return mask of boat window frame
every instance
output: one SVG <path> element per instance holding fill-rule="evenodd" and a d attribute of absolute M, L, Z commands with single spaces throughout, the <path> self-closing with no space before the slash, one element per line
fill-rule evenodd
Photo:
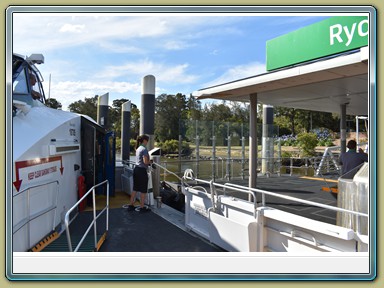
<path fill-rule="evenodd" d="M 13 74 L 12 76 L 13 80 L 12 99 L 24 102 L 34 107 L 34 100 L 38 101 L 44 104 L 46 103 L 45 95 L 42 83 L 42 77 L 40 71 L 32 65 L 31 65 L 26 61 L 19 57 L 13 57 Z M 14 83 L 21 77 L 24 83 L 21 87 L 26 88 L 26 90 L 20 91 L 15 91 L 16 84 Z M 32 94 L 32 90 L 37 91 L 42 97 L 39 99 L 33 99 Z M 34 75 L 36 79 L 36 84 L 32 87 L 30 84 L 30 74 Z M 35 87 L 35 89 L 32 88 Z"/>

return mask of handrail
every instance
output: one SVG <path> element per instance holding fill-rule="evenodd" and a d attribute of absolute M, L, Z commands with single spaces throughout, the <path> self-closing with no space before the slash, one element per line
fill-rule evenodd
<path fill-rule="evenodd" d="M 107 184 L 107 191 L 109 191 L 109 180 L 105 180 L 95 185 L 91 188 L 69 209 L 65 215 L 65 223 L 67 239 L 70 252 L 77 252 L 83 242 L 88 234 L 93 225 L 94 230 L 94 234 L 95 248 L 97 247 L 97 228 L 96 223 L 98 218 L 106 211 L 106 231 L 108 231 L 109 213 L 109 193 L 107 193 L 106 202 L 106 206 L 101 210 L 97 216 L 96 213 L 95 190 L 95 189 L 102 185 Z M 69 227 L 69 215 L 92 191 L 93 205 L 93 219 L 91 223 L 88 227 L 86 231 L 76 247 L 73 251 L 70 232 Z"/>
<path fill-rule="evenodd" d="M 23 227 L 31 222 L 31 221 L 36 219 L 53 210 L 56 210 L 54 211 L 53 220 L 53 225 L 52 230 L 54 230 L 55 226 L 55 221 L 57 210 L 57 205 L 59 190 L 59 182 L 58 180 L 54 180 L 46 183 L 43 183 L 28 187 L 20 191 L 14 195 L 13 194 L 13 198 L 17 197 L 28 191 L 27 200 L 27 211 L 28 213 L 27 218 L 22 219 L 22 221 L 21 221 L 15 225 L 13 225 L 13 235 Z M 30 211 L 30 190 L 35 188 L 49 185 L 55 183 L 56 183 L 56 193 L 55 204 L 54 202 L 52 206 L 47 207 L 47 209 L 42 210 L 35 214 L 31 218 Z M 30 246 L 30 240 L 30 228 L 28 228 L 28 242 Z"/>
<path fill-rule="evenodd" d="M 176 177 L 180 182 L 182 186 L 190 186 L 189 184 L 185 182 L 183 177 L 180 177 L 175 173 L 169 170 L 165 167 L 159 164 L 160 163 L 153 162 L 152 165 L 155 166 L 156 166 L 162 169 L 166 172 Z"/>
<path fill-rule="evenodd" d="M 358 216 L 369 217 L 369 215 L 365 213 L 349 210 L 324 204 L 314 202 L 293 197 L 292 196 L 282 195 L 276 193 L 263 190 L 254 188 L 245 187 L 240 185 L 234 184 L 230 184 L 226 186 L 222 184 L 216 183 L 194 178 L 195 179 L 190 179 L 192 180 L 203 183 L 207 183 L 213 185 L 217 187 L 222 187 L 224 188 L 230 186 L 237 188 L 235 191 L 239 191 L 244 190 L 241 192 L 253 191 L 253 192 L 267 195 L 283 199 L 314 206 L 327 209 L 338 212 L 343 212 L 351 214 Z M 262 202 L 263 206 L 265 205 L 265 202 Z"/>

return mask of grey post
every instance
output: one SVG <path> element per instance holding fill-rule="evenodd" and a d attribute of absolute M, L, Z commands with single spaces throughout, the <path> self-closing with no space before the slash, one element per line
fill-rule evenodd
<path fill-rule="evenodd" d="M 263 105 L 263 117 L 262 140 L 262 174 L 270 173 L 274 172 L 273 171 L 274 145 L 273 140 L 272 130 L 273 126 L 273 106 L 267 105 Z"/>
<path fill-rule="evenodd" d="M 107 129 L 109 128 L 108 113 L 108 109 L 109 93 L 107 93 L 98 97 L 97 114 L 97 123 L 101 126 Z"/>
<path fill-rule="evenodd" d="M 128 101 L 124 103 L 123 102 L 121 109 L 122 109 L 121 128 L 121 144 L 122 156 L 122 160 L 129 160 L 130 156 L 130 132 L 131 112 L 131 103 L 132 102 Z"/>
<path fill-rule="evenodd" d="M 140 129 L 140 133 L 141 135 L 145 134 L 149 136 L 149 141 L 147 145 L 149 151 L 154 148 L 154 128 L 155 106 L 155 77 L 152 75 L 148 75 L 142 78 L 142 84 L 141 106 Z"/>
<path fill-rule="evenodd" d="M 257 159 L 258 157 L 257 152 L 258 148 L 257 137 L 257 94 L 251 94 L 250 97 L 250 119 L 249 154 L 249 170 L 250 174 L 249 181 L 249 188 L 256 188 L 257 178 L 257 164 L 258 160 Z M 250 198 L 251 200 L 251 195 Z"/>

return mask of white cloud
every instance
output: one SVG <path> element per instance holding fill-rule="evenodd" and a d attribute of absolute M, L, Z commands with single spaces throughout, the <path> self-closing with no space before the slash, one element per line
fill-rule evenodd
<path fill-rule="evenodd" d="M 129 45 L 122 43 L 118 43 L 116 42 L 114 43 L 110 41 L 102 41 L 98 43 L 100 47 L 107 51 L 109 53 L 117 53 L 121 54 L 125 53 L 134 54 L 145 54 L 148 52 L 142 47 L 138 47 L 133 45 Z"/>
<path fill-rule="evenodd" d="M 147 59 L 142 60 L 134 62 L 129 62 L 119 66 L 108 66 L 101 72 L 95 76 L 99 79 L 113 79 L 121 77 L 134 77 L 140 79 L 146 75 L 154 75 L 157 81 L 162 82 L 167 82 L 168 85 L 176 84 L 191 83 L 195 81 L 199 76 L 191 74 L 188 70 L 189 65 L 187 63 L 181 64 L 173 65 L 162 63 L 156 63 Z"/>
<path fill-rule="evenodd" d="M 164 44 L 164 48 L 168 50 L 182 50 L 194 46 L 193 44 L 189 44 L 189 43 L 183 41 L 173 40 L 169 40 Z"/>
<path fill-rule="evenodd" d="M 238 33 L 235 28 L 223 28 L 223 24 L 228 25 L 234 21 L 238 21 L 236 17 L 210 17 L 182 16 L 178 15 L 172 16 L 132 16 L 132 14 L 125 16 L 116 16 L 112 17 L 101 13 L 88 16 L 74 16 L 64 13 L 50 14 L 48 15 L 36 13 L 15 13 L 13 17 L 13 25 L 14 43 L 16 50 L 25 50 L 25 42 L 32 50 L 43 46 L 45 50 L 52 50 L 85 45 L 103 45 L 104 48 L 111 48 L 114 52 L 117 46 L 113 41 L 123 41 L 127 42 L 134 39 L 141 41 L 144 39 L 157 41 L 153 44 L 160 45 L 162 41 L 167 49 L 176 50 L 188 48 L 191 44 L 188 41 L 211 35 L 228 35 L 228 33 Z M 63 37 L 63 32 L 72 34 L 70 37 Z M 210 29 L 203 29 L 209 24 Z M 132 50 L 137 52 L 140 50 Z"/>
<path fill-rule="evenodd" d="M 227 70 L 220 76 L 206 84 L 205 85 L 204 87 L 208 87 L 213 86 L 238 80 L 240 79 L 249 77 L 261 74 L 266 72 L 265 66 L 266 65 L 258 62 L 252 62 L 252 63 L 241 65 L 236 66 L 232 67 Z"/>
<path fill-rule="evenodd" d="M 55 99 L 60 102 L 63 106 L 63 110 L 67 109 L 68 105 L 74 102 L 88 98 L 94 97 L 96 95 L 102 95 L 106 93 L 114 94 L 118 94 L 125 95 L 120 98 L 129 98 L 126 96 L 130 94 L 137 95 L 141 95 L 141 88 L 139 83 L 119 82 L 108 81 L 106 82 L 77 81 L 62 81 L 57 83 L 53 82 L 50 91 L 50 97 Z M 49 87 L 44 87 L 47 93 Z"/>
<path fill-rule="evenodd" d="M 64 24 L 60 29 L 59 31 L 62 32 L 80 33 L 82 33 L 84 31 L 85 25 L 76 25 L 68 24 Z"/>

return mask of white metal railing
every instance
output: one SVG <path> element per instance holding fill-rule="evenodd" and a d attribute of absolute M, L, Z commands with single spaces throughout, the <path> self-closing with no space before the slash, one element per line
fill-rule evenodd
<path fill-rule="evenodd" d="M 337 151 L 340 153 L 341 146 L 331 146 L 333 147 L 328 147 L 326 148 L 322 157 L 320 163 L 317 167 L 316 171 L 315 176 L 317 176 L 321 175 L 321 172 L 324 167 L 326 168 L 328 172 L 329 172 L 331 164 L 332 165 L 333 165 L 340 175 L 340 166 L 338 162 L 338 158 L 334 155 L 334 152 Z M 358 143 L 358 147 L 367 145 L 367 143 L 363 142 L 365 143 Z"/>
<path fill-rule="evenodd" d="M 13 205 L 14 205 L 16 197 L 20 197 L 26 193 L 27 195 L 27 216 L 13 226 L 13 234 L 14 234 L 26 225 L 28 225 L 28 229 L 27 233 L 29 246 L 31 246 L 35 243 L 30 243 L 30 222 L 36 219 L 41 217 L 50 211 L 54 210 L 53 218 L 52 219 L 53 221 L 52 232 L 55 228 L 55 221 L 57 210 L 57 205 L 59 190 L 59 182 L 56 180 L 50 182 L 36 185 L 26 188 L 13 195 Z M 52 204 L 44 209 L 39 211 L 35 214 L 31 215 L 30 191 L 39 187 L 43 190 L 43 187 L 49 187 L 47 186 L 53 184 L 56 183 L 56 195 L 53 199 Z M 17 209 L 14 206 L 13 209 Z"/>
<path fill-rule="evenodd" d="M 109 183 L 107 179 L 89 189 L 67 212 L 65 216 L 65 223 L 67 239 L 70 252 L 77 252 L 81 246 L 88 234 L 92 227 L 94 231 L 94 243 L 96 248 L 98 243 L 97 236 L 97 219 L 106 211 L 106 232 L 108 231 L 109 227 L 108 228 L 109 222 Z M 90 193 L 92 193 L 93 207 L 93 219 L 76 247 L 73 249 L 71 240 L 71 236 L 69 226 L 70 225 L 69 220 L 70 213 L 76 209 L 80 204 L 84 200 L 85 200 Z M 106 184 L 107 194 L 106 201 L 106 205 L 96 216 L 96 208 L 95 189 Z"/>
<path fill-rule="evenodd" d="M 212 182 L 214 181 L 209 181 L 193 178 L 193 172 L 191 169 L 187 169 L 184 174 L 183 178 L 187 180 L 192 180 L 197 182 L 209 184 L 211 188 L 214 187 L 219 187 L 245 193 L 249 193 L 252 192 L 256 200 L 256 195 L 258 193 L 262 195 L 262 205 L 264 206 L 266 205 L 265 200 L 265 195 L 273 196 L 274 197 L 287 200 L 309 205 L 334 211 L 339 212 L 348 213 L 356 216 L 369 217 L 369 215 L 365 213 L 349 210 L 324 204 L 306 200 L 290 196 L 280 194 L 259 189 L 246 187 L 239 185 L 230 183 L 222 184 Z M 258 206 L 255 199 L 255 207 Z M 212 190 L 210 194 L 214 193 Z"/>
<path fill-rule="evenodd" d="M 325 166 L 326 166 L 328 170 L 331 162 L 333 164 L 337 171 L 340 171 L 340 169 L 337 161 L 333 153 L 333 152 L 337 150 L 339 151 L 340 150 L 340 146 L 331 146 L 333 147 L 328 147 L 326 148 L 322 157 L 320 163 L 317 168 L 316 171 L 315 175 L 318 176 L 321 172 L 321 171 L 324 167 Z"/>

